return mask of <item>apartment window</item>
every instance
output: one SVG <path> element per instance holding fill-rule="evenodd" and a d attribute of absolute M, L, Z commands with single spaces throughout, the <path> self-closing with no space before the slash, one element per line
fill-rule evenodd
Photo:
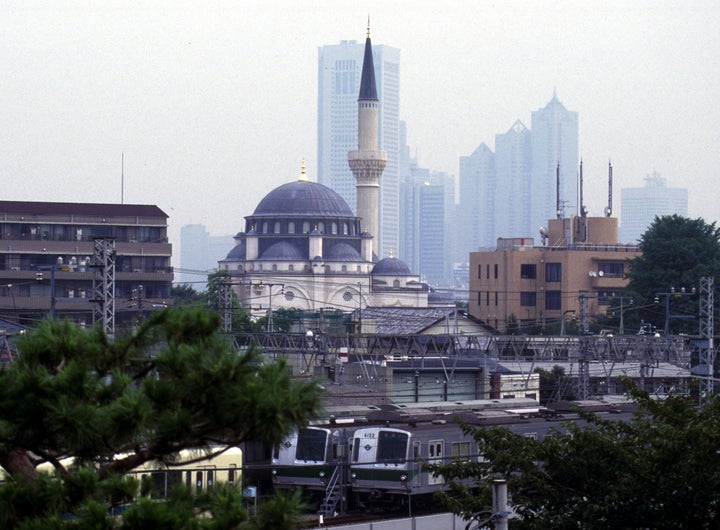
<path fill-rule="evenodd" d="M 598 273 L 603 276 L 611 277 L 620 278 L 624 277 L 624 262 L 600 262 L 598 265 Z"/>
<path fill-rule="evenodd" d="M 562 274 L 561 273 L 561 263 L 546 263 L 546 282 L 560 282 Z"/>
<path fill-rule="evenodd" d="M 486 267 L 486 278 L 489 279 L 490 279 L 490 264 L 487 264 Z"/>
<path fill-rule="evenodd" d="M 479 264 L 477 270 L 477 277 L 478 279 L 482 279 L 482 266 L 483 265 Z"/>
<path fill-rule="evenodd" d="M 498 294 L 497 290 L 494 294 L 494 305 L 497 306 L 498 306 Z"/>
<path fill-rule="evenodd" d="M 486 293 L 486 306 L 489 306 L 490 304 L 490 293 L 488 290 Z"/>
<path fill-rule="evenodd" d="M 520 293 L 520 305 L 524 307 L 532 307 L 536 306 L 536 292 L 525 291 Z"/>
<path fill-rule="evenodd" d="M 545 296 L 545 310 L 561 310 L 561 291 L 546 291 Z"/>
<path fill-rule="evenodd" d="M 499 268 L 498 264 L 494 264 L 494 279 L 498 279 L 498 274 Z"/>
<path fill-rule="evenodd" d="M 478 294 L 477 302 L 479 306 L 482 305 L 482 291 L 479 291 Z"/>
<path fill-rule="evenodd" d="M 522 279 L 536 279 L 536 264 L 521 264 L 520 273 Z"/>

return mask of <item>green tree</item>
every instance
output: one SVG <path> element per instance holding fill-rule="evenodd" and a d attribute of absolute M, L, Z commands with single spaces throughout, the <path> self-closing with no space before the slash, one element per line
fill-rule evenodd
<path fill-rule="evenodd" d="M 171 289 L 171 295 L 173 299 L 173 305 L 176 307 L 195 307 L 193 308 L 207 307 L 208 302 L 207 293 L 205 292 L 198 292 L 191 286 L 184 284 L 174 285 Z"/>
<path fill-rule="evenodd" d="M 262 363 L 254 348 L 244 354 L 232 350 L 230 343 L 218 332 L 219 316 L 204 310 L 180 310 L 172 308 L 151 315 L 133 335 L 111 341 L 98 329 L 84 330 L 67 321 L 46 320 L 19 341 L 20 358 L 0 370 L 0 464 L 10 478 L 0 487 L 0 528 L 65 528 L 63 513 L 73 513 L 93 528 L 108 527 L 107 508 L 127 501 L 138 487 L 124 474 L 148 461 L 171 462 L 183 448 L 225 448 L 253 439 L 277 444 L 290 430 L 302 426 L 319 413 L 321 388 L 313 382 L 291 381 L 286 365 Z M 243 519 L 243 515 L 233 511 L 240 494 L 237 490 L 221 490 L 203 501 L 214 517 L 193 521 L 199 507 L 181 494 L 164 503 L 140 504 L 128 514 L 150 522 L 133 524 L 132 528 L 212 528 L 211 521 Z M 51 477 L 38 472 L 38 465 L 49 462 L 57 473 Z M 64 464 L 69 456 L 75 459 L 73 467 Z"/>
<path fill-rule="evenodd" d="M 641 310 L 625 312 L 625 329 L 640 328 L 640 318 L 660 329 L 664 329 L 665 313 L 665 297 L 661 296 L 656 304 L 652 304 L 657 293 L 669 293 L 673 287 L 679 292 L 684 287 L 688 293 L 693 287 L 698 288 L 700 277 L 717 277 L 720 270 L 720 229 L 713 223 L 709 224 L 702 219 L 691 219 L 676 215 L 657 217 L 641 238 L 640 245 L 641 255 L 631 260 L 627 276 L 629 280 L 627 292 L 633 296 L 636 306 L 644 306 Z M 696 296 L 678 296 L 669 297 L 669 312 L 674 315 L 698 315 L 698 301 Z M 674 319 L 670 323 L 672 332 L 697 333 L 698 325 L 696 320 Z"/>
<path fill-rule="evenodd" d="M 531 439 L 502 428 L 487 429 L 465 425 L 464 430 L 476 439 L 484 459 L 479 462 L 459 462 L 433 468 L 455 482 L 443 498 L 452 510 L 469 518 L 488 511 L 491 504 L 489 477 L 506 479 L 513 509 L 518 516 L 511 525 L 518 529 L 635 529 L 658 528 L 668 529 L 717 528 L 720 523 L 720 398 L 715 397 L 699 409 L 689 397 L 674 395 L 662 401 L 651 400 L 645 392 L 633 390 L 640 411 L 630 422 L 623 422 L 585 414 L 588 425 L 568 424 L 566 432 L 558 432 L 541 440 Z M 457 479 L 471 479 L 473 486 L 462 485 Z"/>

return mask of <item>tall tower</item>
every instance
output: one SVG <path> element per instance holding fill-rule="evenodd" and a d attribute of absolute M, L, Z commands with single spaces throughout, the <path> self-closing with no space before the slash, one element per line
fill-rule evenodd
<path fill-rule="evenodd" d="M 551 101 L 543 108 L 533 112 L 531 116 L 531 136 L 532 164 L 530 190 L 530 218 L 532 233 L 536 233 L 538 227 L 547 225 L 547 220 L 557 217 L 557 169 L 559 165 L 559 193 L 562 211 L 560 215 L 569 217 L 572 213 L 579 213 L 578 196 L 578 112 L 567 110 L 557 97 L 555 90 Z"/>
<path fill-rule="evenodd" d="M 358 149 L 348 152 L 348 163 L 356 182 L 356 204 L 357 216 L 361 218 L 362 228 L 374 236 L 373 245 L 373 252 L 378 255 L 378 240 L 379 198 L 380 178 L 387 163 L 387 156 L 384 150 L 378 150 L 378 101 L 370 34 L 368 25 L 363 62 L 359 95 L 358 100 Z"/>
<path fill-rule="evenodd" d="M 317 180 L 341 195 L 356 214 L 356 182 L 347 160 L 348 151 L 358 149 L 358 100 L 365 47 L 363 41 L 343 40 L 336 44 L 319 46 L 318 53 L 318 127 Z M 382 175 L 379 194 L 379 234 L 372 234 L 378 243 L 379 256 L 388 256 L 391 249 L 396 256 L 400 245 L 400 227 L 399 192 L 400 188 L 399 143 L 400 49 L 374 42 L 372 48 L 378 103 L 378 149 L 384 150 L 387 156 L 387 163 Z"/>

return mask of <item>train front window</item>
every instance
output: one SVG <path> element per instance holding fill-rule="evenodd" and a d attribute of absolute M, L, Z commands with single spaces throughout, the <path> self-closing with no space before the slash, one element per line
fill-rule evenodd
<path fill-rule="evenodd" d="M 377 456 L 377 462 L 382 463 L 390 462 L 401 463 L 405 461 L 407 453 L 408 434 L 399 432 L 381 430 L 378 437 Z"/>
<path fill-rule="evenodd" d="M 325 451 L 327 434 L 324 430 L 308 429 L 299 430 L 298 436 L 296 456 L 296 460 L 313 461 L 325 461 Z"/>

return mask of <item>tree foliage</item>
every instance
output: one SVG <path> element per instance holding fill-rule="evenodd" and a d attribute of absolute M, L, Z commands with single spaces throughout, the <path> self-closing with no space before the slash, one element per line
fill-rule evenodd
<path fill-rule="evenodd" d="M 124 503 L 135 489 L 123 474 L 151 460 L 170 464 L 182 449 L 229 447 L 254 439 L 277 444 L 291 429 L 304 425 L 319 412 L 321 388 L 313 382 L 293 382 L 284 364 L 263 364 L 256 350 L 238 354 L 218 332 L 219 317 L 204 310 L 165 309 L 146 320 L 133 335 L 110 341 L 99 328 L 84 330 L 67 321 L 46 320 L 18 342 L 20 358 L 0 370 L 0 464 L 11 478 L 0 489 L 0 513 L 6 514 L 0 526 L 24 528 L 39 516 L 38 529 L 66 512 L 90 518 L 106 513 L 108 506 Z M 44 477 L 36 468 L 47 462 L 57 471 L 54 478 Z M 74 467 L 65 464 L 68 457 L 74 457 Z M 46 507 L 38 516 L 37 505 Z M 183 510 L 169 511 L 174 517 Z"/>
<path fill-rule="evenodd" d="M 630 269 L 627 274 L 629 281 L 627 292 L 634 296 L 636 306 L 643 306 L 642 310 L 626 312 L 626 327 L 635 325 L 639 328 L 638 318 L 651 323 L 660 329 L 664 328 L 665 310 L 665 297 L 661 296 L 657 305 L 652 304 L 657 293 L 668 293 L 673 287 L 679 292 L 684 287 L 689 294 L 693 287 L 697 288 L 701 277 L 717 277 L 720 270 L 720 229 L 713 223 L 707 223 L 701 218 L 691 219 L 676 215 L 657 217 L 640 239 L 640 249 L 642 254 L 630 261 Z M 693 296 L 669 297 L 670 314 L 698 315 L 698 299 Z M 674 319 L 669 323 L 675 332 L 697 332 L 697 321 Z"/>
<path fill-rule="evenodd" d="M 622 422 L 586 414 L 588 425 L 568 424 L 566 431 L 538 440 L 515 434 L 504 428 L 489 429 L 465 426 L 465 430 L 476 439 L 485 458 L 479 462 L 460 462 L 434 468 L 448 478 L 473 480 L 473 487 L 456 482 L 443 498 L 452 510 L 469 518 L 488 511 L 492 503 L 488 478 L 505 478 L 508 482 L 508 493 L 518 517 L 511 523 L 514 529 L 576 529 L 717 528 L 720 524 L 720 401 L 716 396 L 700 409 L 686 396 L 671 396 L 663 401 L 655 401 L 639 390 L 633 390 L 640 409 L 630 422 Z"/>

